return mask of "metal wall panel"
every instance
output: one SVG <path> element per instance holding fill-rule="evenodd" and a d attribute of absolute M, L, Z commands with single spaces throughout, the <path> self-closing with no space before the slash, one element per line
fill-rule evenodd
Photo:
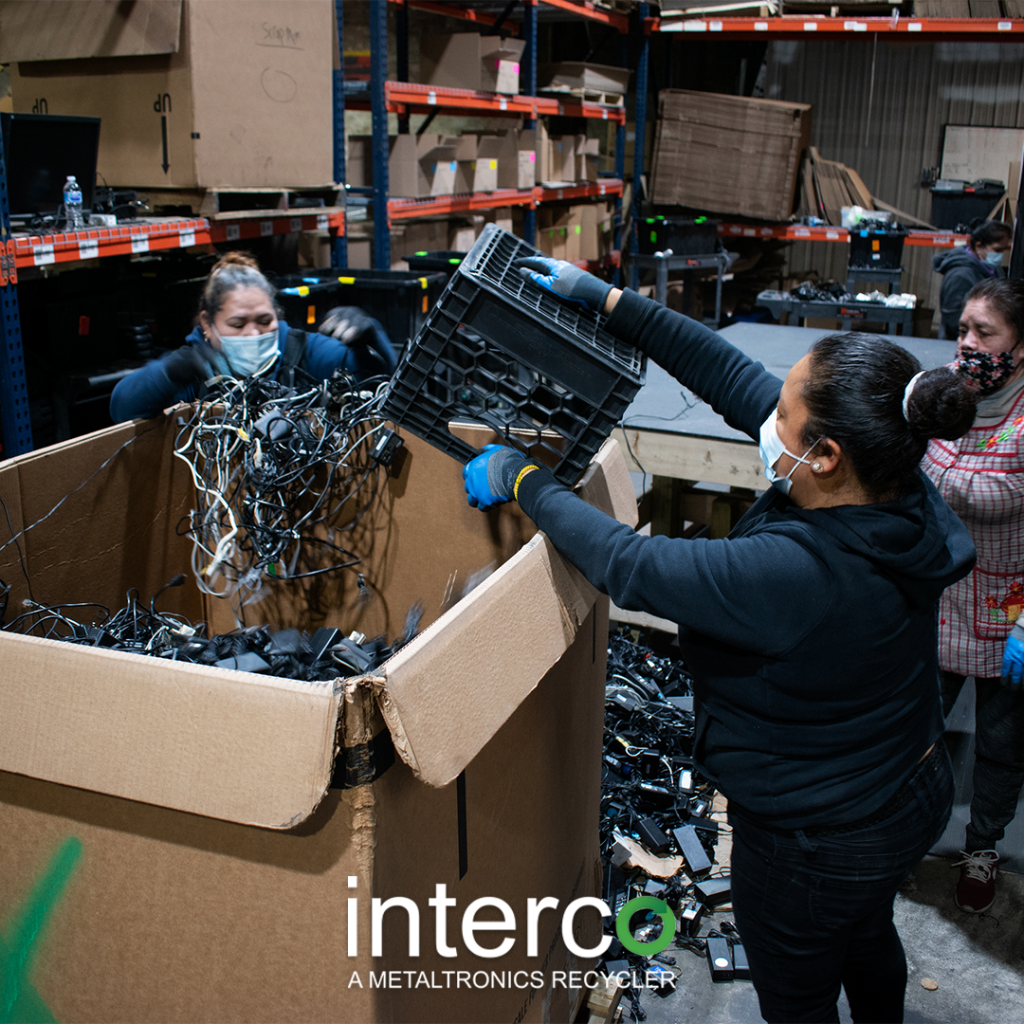
<path fill-rule="evenodd" d="M 925 221 L 930 221 L 931 191 L 921 185 L 923 169 L 939 166 L 945 124 L 1024 128 L 1024 45 L 987 42 L 895 43 L 870 39 L 837 42 L 772 42 L 766 57 L 765 97 L 813 104 L 812 142 L 826 159 L 838 160 L 857 170 L 874 196 Z M 903 290 L 918 294 L 918 304 L 937 308 L 940 278 L 931 267 L 934 250 L 909 247 L 905 249 Z M 826 277 L 844 280 L 847 247 L 824 243 L 798 243 L 791 248 L 790 271 L 816 269 Z"/>

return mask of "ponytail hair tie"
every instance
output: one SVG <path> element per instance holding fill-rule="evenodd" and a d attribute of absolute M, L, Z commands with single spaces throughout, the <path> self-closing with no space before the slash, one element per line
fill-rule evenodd
<path fill-rule="evenodd" d="M 902 404 L 902 410 L 904 418 L 909 424 L 909 401 L 913 390 L 917 382 L 927 371 L 923 370 L 913 376 L 905 387 Z"/>

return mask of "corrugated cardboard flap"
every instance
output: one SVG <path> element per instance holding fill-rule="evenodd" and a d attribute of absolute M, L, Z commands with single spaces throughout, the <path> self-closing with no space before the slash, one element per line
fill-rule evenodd
<path fill-rule="evenodd" d="M 0 678 L 0 769 L 45 780 L 221 819 L 278 829 L 290 828 L 313 812 L 330 783 L 340 699 L 337 682 L 306 683 L 182 663 L 170 664 L 157 659 L 8 633 L 2 637 L 3 671 Z"/>
<path fill-rule="evenodd" d="M 183 0 L 134 0 L 130 4 L 119 0 L 48 0 L 44 3 L 27 3 L 22 0 L 4 0 L 0 5 L 0 63 L 175 53 L 179 50 Z"/>
<path fill-rule="evenodd" d="M 599 594 L 559 553 L 544 534 L 539 533 L 477 588 L 385 664 L 386 683 L 379 693 L 380 705 L 399 754 L 425 783 L 439 787 L 448 784 L 467 766 L 573 642 L 579 628 Z M 625 523 L 637 524 L 635 495 L 621 451 L 616 442 L 606 442 L 578 486 L 582 498 Z"/>

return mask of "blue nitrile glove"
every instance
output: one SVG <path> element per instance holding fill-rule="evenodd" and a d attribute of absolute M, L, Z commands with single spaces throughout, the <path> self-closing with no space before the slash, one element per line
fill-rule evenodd
<path fill-rule="evenodd" d="M 496 444 L 485 445 L 480 454 L 463 467 L 464 486 L 469 505 L 475 508 L 485 509 L 512 500 L 517 477 L 527 463 L 524 456 L 510 447 Z"/>
<path fill-rule="evenodd" d="M 1002 680 L 1003 684 L 1019 690 L 1024 686 L 1024 639 L 1021 635 L 1022 631 L 1017 625 L 1007 638 L 1002 665 Z"/>
<path fill-rule="evenodd" d="M 582 305 L 595 312 L 601 312 L 613 286 L 569 262 L 546 257 L 527 257 L 515 261 L 515 265 L 523 276 L 527 277 L 546 290 L 565 300 Z"/>

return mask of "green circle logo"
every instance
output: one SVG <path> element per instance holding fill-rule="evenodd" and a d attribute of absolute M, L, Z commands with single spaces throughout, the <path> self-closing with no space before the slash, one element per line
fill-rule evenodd
<path fill-rule="evenodd" d="M 645 956 L 653 956 L 669 946 L 674 936 L 676 927 L 676 919 L 669 909 L 665 901 L 651 896 L 641 896 L 628 901 L 621 909 L 616 919 L 616 935 L 625 949 L 634 954 Z M 661 917 L 663 926 L 661 934 L 655 939 L 649 942 L 638 941 L 633 936 L 629 928 L 629 923 L 633 915 L 642 910 L 649 910 Z"/>

